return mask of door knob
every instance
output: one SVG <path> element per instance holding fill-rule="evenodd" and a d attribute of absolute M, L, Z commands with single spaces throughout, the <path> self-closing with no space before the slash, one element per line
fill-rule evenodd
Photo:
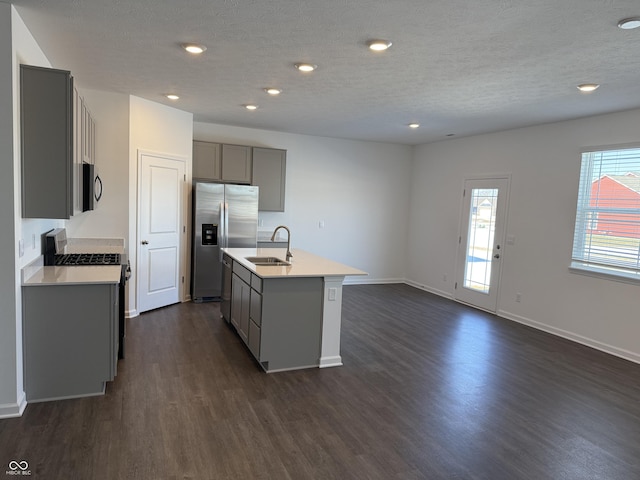
<path fill-rule="evenodd" d="M 147 245 L 149 242 L 146 240 L 142 240 L 144 241 L 141 241 L 142 246 L 143 245 Z"/>
<path fill-rule="evenodd" d="M 498 259 L 500 258 L 500 256 L 497 252 L 493 257 L 493 258 Z"/>

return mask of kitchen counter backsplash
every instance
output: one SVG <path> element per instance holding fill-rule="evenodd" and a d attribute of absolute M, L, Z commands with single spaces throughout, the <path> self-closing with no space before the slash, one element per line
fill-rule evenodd
<path fill-rule="evenodd" d="M 123 238 L 69 238 L 64 253 L 124 253 L 125 242 Z"/>

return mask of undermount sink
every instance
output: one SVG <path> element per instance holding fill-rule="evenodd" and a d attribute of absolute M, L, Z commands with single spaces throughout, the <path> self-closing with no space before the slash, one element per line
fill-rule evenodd
<path fill-rule="evenodd" d="M 245 257 L 245 259 L 257 266 L 287 266 L 291 265 L 290 263 L 280 259 L 276 257 Z"/>

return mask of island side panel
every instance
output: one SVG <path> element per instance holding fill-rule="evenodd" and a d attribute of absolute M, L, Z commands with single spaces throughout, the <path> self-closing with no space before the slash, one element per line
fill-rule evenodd
<path fill-rule="evenodd" d="M 285 278 L 263 279 L 260 361 L 268 372 L 313 367 L 317 367 L 319 363 L 321 345 L 323 298 L 323 278 Z"/>
<path fill-rule="evenodd" d="M 343 365 L 340 353 L 341 324 L 342 302 L 342 289 L 344 277 L 324 277 L 324 292 L 323 305 L 322 335 L 321 354 L 319 364 L 320 368 L 339 366 Z"/>

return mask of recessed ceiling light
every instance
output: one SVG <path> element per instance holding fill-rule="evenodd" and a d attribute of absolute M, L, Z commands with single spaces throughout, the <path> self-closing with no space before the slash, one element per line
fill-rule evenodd
<path fill-rule="evenodd" d="M 181 45 L 183 49 L 184 49 L 188 52 L 194 54 L 200 54 L 207 50 L 207 47 L 203 45 L 199 44 L 190 44 L 186 43 L 188 44 L 183 44 Z"/>
<path fill-rule="evenodd" d="M 258 107 L 257 105 L 253 104 L 247 104 L 243 106 L 248 110 L 250 110 L 252 111 L 257 109 Z"/>
<path fill-rule="evenodd" d="M 581 84 L 576 87 L 582 92 L 587 93 L 589 93 L 594 91 L 601 85 L 597 84 Z"/>
<path fill-rule="evenodd" d="M 178 100 L 180 97 L 178 95 L 174 94 L 167 94 L 165 95 L 168 99 L 173 100 Z"/>
<path fill-rule="evenodd" d="M 295 68 L 302 72 L 311 72 L 317 69 L 317 65 L 310 64 L 306 63 L 297 63 L 296 65 L 295 63 Z"/>
<path fill-rule="evenodd" d="M 368 48 L 374 51 L 383 51 L 389 48 L 392 44 L 390 41 L 377 39 L 378 40 L 371 40 L 367 42 Z"/>
<path fill-rule="evenodd" d="M 264 91 L 270 95 L 271 95 L 275 96 L 280 94 L 281 92 L 282 94 L 282 90 L 277 88 L 269 87 L 270 88 L 265 88 Z"/>
<path fill-rule="evenodd" d="M 640 17 L 630 17 L 632 18 L 627 18 L 619 21 L 617 25 L 619 28 L 624 29 L 634 29 L 640 27 Z"/>
<path fill-rule="evenodd" d="M 409 128 L 416 129 L 420 127 L 420 124 L 418 123 L 412 123 L 408 124 L 408 126 Z"/>

